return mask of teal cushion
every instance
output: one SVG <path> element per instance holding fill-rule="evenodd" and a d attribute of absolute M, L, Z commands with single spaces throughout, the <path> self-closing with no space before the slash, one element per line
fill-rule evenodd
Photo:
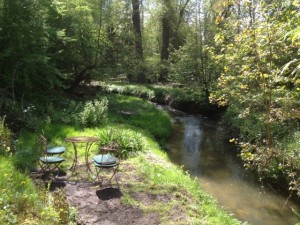
<path fill-rule="evenodd" d="M 114 167 L 118 165 L 117 163 L 108 164 L 104 164 L 98 163 L 94 161 L 94 165 L 97 167 L 101 167 L 106 168 Z"/>
<path fill-rule="evenodd" d="M 42 161 L 44 163 L 60 163 L 66 160 L 62 157 L 52 156 L 48 156 L 50 157 L 41 157 L 39 158 L 41 162 Z"/>
<path fill-rule="evenodd" d="M 100 154 L 102 155 L 97 155 L 93 157 L 94 162 L 97 164 L 106 165 L 110 165 L 115 164 L 117 163 L 117 159 L 113 156 L 109 154 L 103 154 L 105 155 Z"/>
<path fill-rule="evenodd" d="M 47 153 L 50 154 L 61 154 L 65 152 L 66 151 L 66 147 L 62 146 L 57 146 L 55 147 L 47 147 Z"/>

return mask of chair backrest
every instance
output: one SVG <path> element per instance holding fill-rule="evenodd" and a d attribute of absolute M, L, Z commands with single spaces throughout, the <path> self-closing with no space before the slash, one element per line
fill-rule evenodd
<path fill-rule="evenodd" d="M 106 154 L 108 153 L 113 155 L 118 158 L 120 158 L 121 154 L 120 156 L 120 148 L 118 144 L 114 142 L 112 142 L 106 145 L 100 146 L 99 150 L 100 154 Z"/>
<path fill-rule="evenodd" d="M 47 153 L 46 148 L 47 150 L 47 140 L 43 135 L 39 135 L 37 138 L 37 142 L 40 149 L 45 153 Z"/>

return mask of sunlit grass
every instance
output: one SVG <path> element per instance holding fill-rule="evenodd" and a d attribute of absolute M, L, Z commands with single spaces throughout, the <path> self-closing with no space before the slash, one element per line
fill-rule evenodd
<path fill-rule="evenodd" d="M 199 104 L 208 105 L 208 100 L 204 91 L 202 93 L 198 88 L 195 92 L 191 87 L 187 88 L 182 87 L 180 88 L 171 86 L 163 85 L 142 85 L 138 84 L 132 85 L 134 84 L 120 83 L 105 83 L 101 82 L 100 85 L 105 92 L 112 93 L 116 93 L 126 95 L 138 96 L 138 97 L 149 100 L 149 101 L 153 101 L 164 104 L 170 104 L 175 105 L 187 102 L 193 102 Z"/>
<path fill-rule="evenodd" d="M 159 156 L 150 151 L 128 160 L 133 165 L 135 165 L 139 176 L 143 178 L 143 182 L 136 182 L 124 191 L 126 195 L 125 203 L 133 204 L 138 206 L 146 212 L 155 212 L 162 215 L 162 224 L 242 224 L 237 220 L 229 215 L 226 211 L 219 208 L 216 201 L 210 196 L 202 190 L 198 179 L 194 179 L 180 167 L 174 165 L 166 159 L 164 153 Z M 159 196 L 167 196 L 170 198 L 165 202 L 155 201 L 149 205 L 137 201 L 127 193 L 137 192 L 140 193 L 147 192 Z M 172 210 L 181 212 L 184 217 L 181 222 L 177 221 L 172 217 Z M 155 153 L 162 150 L 156 149 Z"/>
<path fill-rule="evenodd" d="M 159 110 L 157 108 L 154 104 L 136 97 L 129 96 L 115 95 L 108 95 L 109 103 L 109 121 L 112 123 L 123 123 L 148 130 L 152 133 L 155 138 L 160 141 L 165 141 L 169 136 L 171 132 L 171 128 L 170 117 L 165 111 Z"/>
<path fill-rule="evenodd" d="M 32 181 L 27 175 L 16 170 L 12 162 L 9 158 L 0 156 L 0 171 L 1 175 L 0 184 L 0 218 L 1 224 L 47 224 L 57 224 L 59 221 L 59 216 L 55 211 L 52 205 L 47 202 L 44 202 L 40 195 L 41 191 L 38 191 Z"/>

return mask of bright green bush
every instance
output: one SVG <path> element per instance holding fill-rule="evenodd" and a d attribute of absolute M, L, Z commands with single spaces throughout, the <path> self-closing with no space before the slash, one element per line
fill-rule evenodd
<path fill-rule="evenodd" d="M 80 124 L 81 126 L 88 127 L 100 125 L 106 123 L 107 119 L 108 102 L 107 98 L 103 98 L 102 100 L 97 100 L 97 99 L 93 101 L 89 101 L 85 103 L 83 111 L 80 113 L 79 114 L 79 115 L 81 118 Z"/>
<path fill-rule="evenodd" d="M 50 122 L 67 124 L 74 125 L 80 127 L 87 127 L 98 126 L 104 124 L 107 120 L 108 102 L 107 98 L 97 98 L 94 100 L 83 102 L 76 102 L 72 100 L 68 103 L 68 105 L 60 110 L 56 110 L 50 117 Z M 52 111 L 52 109 L 49 110 Z"/>

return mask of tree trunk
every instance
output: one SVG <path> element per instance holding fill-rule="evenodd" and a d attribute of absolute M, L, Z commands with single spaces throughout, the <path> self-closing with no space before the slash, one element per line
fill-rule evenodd
<path fill-rule="evenodd" d="M 80 71 L 75 71 L 74 76 L 75 77 L 71 84 L 70 83 L 70 88 L 67 89 L 68 92 L 72 92 L 74 91 L 76 87 L 78 87 L 80 83 L 88 78 L 89 78 L 89 74 L 90 70 L 94 69 L 98 66 L 96 64 L 92 64 L 92 65 L 87 66 Z"/>
<path fill-rule="evenodd" d="M 143 56 L 142 40 L 141 23 L 139 6 L 139 0 L 132 0 L 132 8 L 133 10 L 132 15 L 132 19 L 134 31 L 135 37 L 135 45 L 137 56 L 141 58 L 142 60 Z"/>
<path fill-rule="evenodd" d="M 169 56 L 170 35 L 171 29 L 170 21 L 170 17 L 168 13 L 167 13 L 163 16 L 162 21 L 162 29 L 161 48 L 161 55 L 160 53 L 162 66 L 163 67 L 160 72 L 159 81 L 160 82 L 167 82 L 168 72 L 164 64 L 168 60 Z"/>
<path fill-rule="evenodd" d="M 140 4 L 139 0 L 132 0 L 132 17 L 133 27 L 134 31 L 136 56 L 139 66 L 139 67 L 142 66 L 143 58 L 142 36 L 141 24 L 140 13 Z M 142 70 L 140 68 L 137 70 L 139 70 L 137 74 L 137 81 L 141 83 L 144 83 L 145 81 L 145 76 Z"/>

